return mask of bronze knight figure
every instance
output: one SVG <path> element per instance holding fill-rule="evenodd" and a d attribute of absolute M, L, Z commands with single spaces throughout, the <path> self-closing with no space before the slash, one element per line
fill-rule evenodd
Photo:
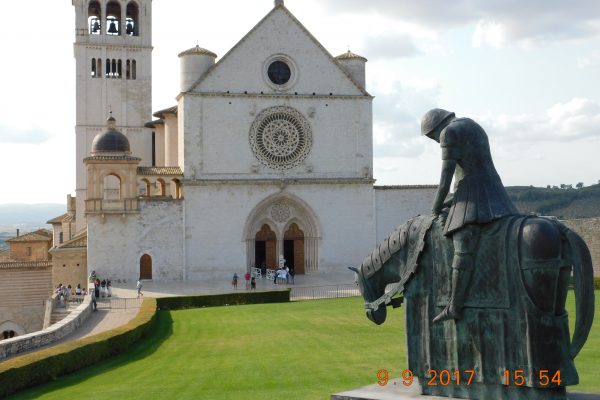
<path fill-rule="evenodd" d="M 487 134 L 477 123 L 467 118 L 456 118 L 454 113 L 434 108 L 422 118 L 422 134 L 440 143 L 443 163 L 440 182 L 431 214 L 415 217 L 401 224 L 369 254 L 355 271 L 360 291 L 364 298 L 367 317 L 376 324 L 385 323 L 388 306 L 405 307 L 408 370 L 416 377 L 422 394 L 467 399 L 530 400 L 567 400 L 566 386 L 577 385 L 579 378 L 574 361 L 588 338 L 594 317 L 594 286 L 592 261 L 589 250 L 581 237 L 555 218 L 520 214 L 510 199 L 493 164 Z M 565 308 L 572 279 L 576 308 L 573 330 L 569 325 L 570 316 Z M 453 177 L 455 181 L 454 196 L 446 200 Z M 442 372 L 447 374 L 448 380 L 440 381 Z"/>
<path fill-rule="evenodd" d="M 507 215 L 517 215 L 518 211 L 509 197 L 494 166 L 486 133 L 476 122 L 467 118 L 455 118 L 455 113 L 435 108 L 426 113 L 422 120 L 421 126 L 422 134 L 441 144 L 443 162 L 440 182 L 432 210 L 435 216 L 440 214 L 454 175 L 455 181 L 455 192 L 444 229 L 444 234 L 452 237 L 454 245 L 454 256 L 452 266 L 452 287 L 450 301 L 444 311 L 435 317 L 433 322 L 461 318 L 465 295 L 474 266 L 474 258 L 481 230 L 480 226 Z"/>

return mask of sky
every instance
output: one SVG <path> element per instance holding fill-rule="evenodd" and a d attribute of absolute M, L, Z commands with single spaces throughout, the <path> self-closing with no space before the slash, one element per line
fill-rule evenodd
<path fill-rule="evenodd" d="M 438 144 L 420 135 L 420 118 L 431 108 L 440 107 L 477 121 L 487 131 L 496 168 L 506 186 L 523 185 L 597 184 L 600 178 L 600 9 L 597 0 L 458 0 L 450 2 L 439 0 L 285 0 L 285 5 L 334 57 L 349 49 L 367 58 L 367 90 L 373 96 L 374 174 L 378 185 L 436 184 L 439 180 L 441 151 Z M 62 203 L 75 188 L 75 110 L 74 9 L 69 0 L 8 1 L 0 29 L 0 176 L 4 185 L 0 193 L 0 203 Z M 273 0 L 153 0 L 153 111 L 174 105 L 179 85 L 179 52 L 197 44 L 222 56 L 273 8 Z"/>

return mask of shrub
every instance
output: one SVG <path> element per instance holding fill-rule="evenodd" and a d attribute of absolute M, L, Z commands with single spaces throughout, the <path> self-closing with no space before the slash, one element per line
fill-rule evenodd
<path fill-rule="evenodd" d="M 136 316 L 128 323 L 120 327 L 92 336 L 66 343 L 14 358 L 0 363 L 0 398 L 3 398 L 19 390 L 38 385 L 57 378 L 59 376 L 78 370 L 125 351 L 135 342 L 148 333 L 154 326 L 156 319 L 156 300 L 152 298 L 147 298 L 143 302 Z"/>
<path fill-rule="evenodd" d="M 157 299 L 157 305 L 160 310 L 172 310 L 230 305 L 290 302 L 290 289 L 285 290 L 269 291 L 260 291 L 242 292 L 219 294 L 209 295 L 187 296 L 161 298 Z"/>

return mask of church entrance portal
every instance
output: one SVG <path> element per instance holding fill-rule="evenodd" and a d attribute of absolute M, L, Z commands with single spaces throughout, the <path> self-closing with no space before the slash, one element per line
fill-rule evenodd
<path fill-rule="evenodd" d="M 319 247 L 321 234 L 317 217 L 308 204 L 293 194 L 287 193 L 278 193 L 265 199 L 255 206 L 248 216 L 244 231 L 244 239 L 246 243 L 246 259 L 248 268 L 255 267 L 259 269 L 264 262 L 269 270 L 278 268 L 280 258 L 284 259 L 287 265 L 294 268 L 296 274 L 309 274 L 318 271 Z"/>
<path fill-rule="evenodd" d="M 255 256 L 256 266 L 260 267 L 264 261 L 268 269 L 276 269 L 278 264 L 276 244 L 277 242 L 275 233 L 267 224 L 263 224 L 260 230 L 255 237 Z"/>
<path fill-rule="evenodd" d="M 284 257 L 288 266 L 294 268 L 295 274 L 305 274 L 304 265 L 304 234 L 297 224 L 292 223 L 284 235 Z"/>
<path fill-rule="evenodd" d="M 140 262 L 140 279 L 152 279 L 152 258 L 147 254 L 145 254 L 141 257 Z"/>

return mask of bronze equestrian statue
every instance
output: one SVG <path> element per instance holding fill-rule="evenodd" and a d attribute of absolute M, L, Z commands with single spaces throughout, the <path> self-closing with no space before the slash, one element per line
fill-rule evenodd
<path fill-rule="evenodd" d="M 440 184 L 433 207 L 433 215 L 416 217 L 401 225 L 366 257 L 359 268 L 353 268 L 365 303 L 367 317 L 378 325 L 385 322 L 388 304 L 397 307 L 406 304 L 408 368 L 419 380 L 422 394 L 473 399 L 527 399 L 532 400 L 567 399 L 565 387 L 579 383 L 574 359 L 583 346 L 591 329 L 594 313 L 593 269 L 589 250 L 580 236 L 555 219 L 520 214 L 508 196 L 493 165 L 486 132 L 471 119 L 456 119 L 454 113 L 435 108 L 425 115 L 422 122 L 423 134 L 441 143 L 443 164 Z M 571 338 L 565 306 L 572 271 L 576 309 L 575 330 Z M 453 176 L 456 182 L 453 199 L 445 201 Z M 435 381 L 443 371 L 449 379 L 446 383 Z"/>

